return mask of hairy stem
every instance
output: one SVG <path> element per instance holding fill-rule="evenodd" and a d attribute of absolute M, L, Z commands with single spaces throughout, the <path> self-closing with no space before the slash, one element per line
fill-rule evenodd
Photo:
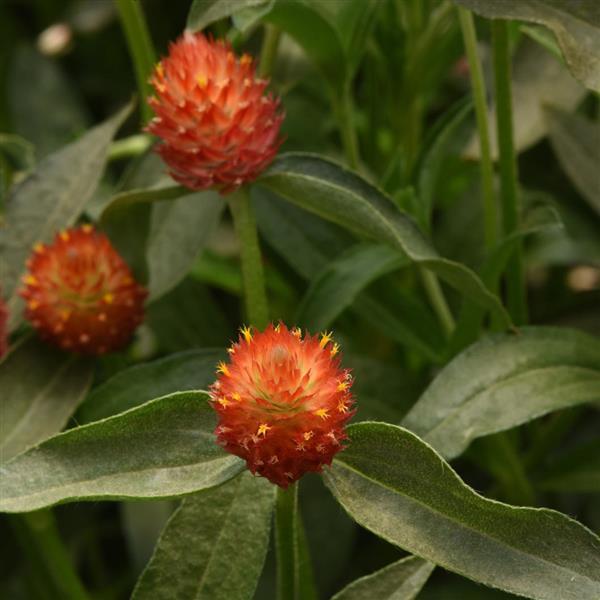
<path fill-rule="evenodd" d="M 499 219 L 494 189 L 494 172 L 490 148 L 490 138 L 488 124 L 488 109 L 486 99 L 486 92 L 482 69 L 477 50 L 477 41 L 473 15 L 469 10 L 457 6 L 465 48 L 470 70 L 470 76 L 480 143 L 480 164 L 483 199 L 484 227 L 484 236 L 486 248 L 489 252 L 496 245 L 498 238 L 498 223 Z"/>
<path fill-rule="evenodd" d="M 249 323 L 260 329 L 264 328 L 268 323 L 269 318 L 264 273 L 255 218 L 247 188 L 241 188 L 229 198 L 229 205 L 234 225 L 241 246 L 241 261 L 246 313 Z"/>
<path fill-rule="evenodd" d="M 497 132 L 499 152 L 499 164 L 501 187 L 501 196 L 503 212 L 503 232 L 506 237 L 518 229 L 520 211 L 517 178 L 517 165 L 513 139 L 512 96 L 511 98 L 511 71 L 508 32 L 508 22 L 501 20 L 493 20 L 492 25 L 496 103 Z M 527 317 L 526 295 L 522 251 L 522 244 L 519 242 L 507 265 L 506 274 L 506 286 L 508 310 L 517 326 L 526 323 Z"/>
<path fill-rule="evenodd" d="M 140 110 L 143 123 L 147 122 L 152 116 L 152 112 L 145 99 L 151 94 L 151 89 L 148 81 L 155 62 L 155 53 L 142 10 L 141 2 L 133 0 L 115 0 L 116 5 L 132 59 L 140 98 Z"/>
<path fill-rule="evenodd" d="M 431 305 L 435 312 L 446 336 L 450 336 L 453 332 L 455 328 L 455 322 L 436 274 L 424 268 L 420 268 L 419 271 L 422 283 Z"/>
<path fill-rule="evenodd" d="M 298 506 L 298 484 L 294 483 L 286 491 L 278 486 L 275 517 L 275 535 L 277 570 L 277 594 L 279 600 L 307 600 L 316 598 L 316 594 L 305 537 Z"/>
<path fill-rule="evenodd" d="M 38 575 L 43 574 L 45 581 L 44 585 L 51 589 L 57 597 L 73 600 L 88 600 L 89 597 L 72 565 L 68 552 L 60 538 L 56 522 L 50 508 L 20 515 L 10 515 L 10 521 L 16 536 L 27 558 L 31 563 Z"/>
<path fill-rule="evenodd" d="M 269 77 L 272 73 L 277 55 L 278 46 L 281 35 L 281 30 L 273 25 L 267 24 L 265 27 L 264 38 L 261 50 L 258 72 L 261 77 Z"/>

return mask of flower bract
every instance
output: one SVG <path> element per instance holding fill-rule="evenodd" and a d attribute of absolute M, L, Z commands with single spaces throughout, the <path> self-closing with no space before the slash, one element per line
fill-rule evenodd
<path fill-rule="evenodd" d="M 128 343 L 134 331 L 143 319 L 143 306 L 147 291 L 135 281 L 129 268 L 105 235 L 97 231 L 90 225 L 59 232 L 51 245 L 37 244 L 27 264 L 28 272 L 23 279 L 24 286 L 20 293 L 26 302 L 26 316 L 42 337 L 64 349 L 85 354 L 101 354 L 119 349 Z"/>
<path fill-rule="evenodd" d="M 218 380 L 211 387 L 211 402 L 219 417 L 216 433 L 218 442 L 228 451 L 246 460 L 248 467 L 254 474 L 266 477 L 272 482 L 284 488 L 308 471 L 320 471 L 324 465 L 329 465 L 334 455 L 344 447 L 345 425 L 354 412 L 351 391 L 352 379 L 349 370 L 340 368 L 339 346 L 331 340 L 330 333 L 319 336 L 303 335 L 299 329 L 290 330 L 281 324 L 259 332 L 244 328 L 237 342 L 230 347 L 230 362 L 218 364 Z"/>
<path fill-rule="evenodd" d="M 254 60 L 247 53 L 238 59 L 227 42 L 207 38 L 200 33 L 194 34 L 187 32 L 170 47 L 169 54 L 158 63 L 151 80 L 156 94 L 148 100 L 156 115 L 149 125 L 147 130 L 161 139 L 156 149 L 167 165 L 171 176 L 182 185 L 197 190 L 214 187 L 226 193 L 257 177 L 273 159 L 281 142 L 279 131 L 283 116 L 279 108 L 280 100 L 264 91 L 269 81 L 256 77 Z"/>

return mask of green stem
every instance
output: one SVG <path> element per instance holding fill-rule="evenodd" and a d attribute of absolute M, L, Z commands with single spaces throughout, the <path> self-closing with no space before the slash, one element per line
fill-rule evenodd
<path fill-rule="evenodd" d="M 486 89 L 482 69 L 477 50 L 477 39 L 473 16 L 470 11 L 461 7 L 457 7 L 465 48 L 470 70 L 470 76 L 480 143 L 480 151 L 481 157 L 480 164 L 483 199 L 485 245 L 488 252 L 496 245 L 498 238 L 498 223 L 499 219 L 494 189 L 494 172 L 490 148 L 490 139 L 488 121 L 488 109 L 486 99 Z"/>
<path fill-rule="evenodd" d="M 281 30 L 273 25 L 267 24 L 265 27 L 264 38 L 261 50 L 258 72 L 260 77 L 269 77 L 271 74 L 276 60 L 278 47 L 281 35 Z"/>
<path fill-rule="evenodd" d="M 140 109 L 143 123 L 147 122 L 152 116 L 152 112 L 146 101 L 147 97 L 151 95 L 151 89 L 148 81 L 155 63 L 155 53 L 142 10 L 141 3 L 137 0 L 115 0 L 121 22 L 133 62 L 137 82 L 138 92 L 140 96 Z"/>
<path fill-rule="evenodd" d="M 109 148 L 107 159 L 112 161 L 139 156 L 149 149 L 153 142 L 152 137 L 146 134 L 137 134 L 112 142 Z"/>
<path fill-rule="evenodd" d="M 445 334 L 449 337 L 453 332 L 455 328 L 455 322 L 436 274 L 424 268 L 420 268 L 419 272 L 425 291 L 443 329 Z"/>
<path fill-rule="evenodd" d="M 305 537 L 298 506 L 298 484 L 294 483 L 285 490 L 278 487 L 275 514 L 275 543 L 277 567 L 277 595 L 279 600 L 305 600 L 316 598 L 316 594 Z"/>
<path fill-rule="evenodd" d="M 346 86 L 342 96 L 338 98 L 335 104 L 343 146 L 349 166 L 354 169 L 358 168 L 360 160 L 357 137 L 354 125 L 352 99 L 350 86 Z"/>
<path fill-rule="evenodd" d="M 508 28 L 508 22 L 501 20 L 493 20 L 492 24 L 496 102 L 497 134 L 498 140 L 502 206 L 503 210 L 503 232 L 506 237 L 518 229 L 520 211 L 517 178 L 517 165 L 513 139 L 513 124 L 511 86 L 511 71 Z M 516 325 L 527 323 L 526 295 L 522 254 L 522 245 L 519 243 L 507 265 L 506 276 L 507 306 Z"/>
<path fill-rule="evenodd" d="M 56 593 L 56 597 L 72 600 L 88 600 L 89 597 L 73 567 L 67 550 L 60 538 L 56 522 L 52 513 L 48 508 L 34 512 L 11 516 L 10 521 L 14 531 L 27 557 L 35 569 L 37 577 L 41 574 L 45 577 L 48 587 Z"/>
<path fill-rule="evenodd" d="M 261 330 L 269 323 L 268 306 L 265 288 L 265 280 L 255 219 L 248 191 L 245 187 L 240 189 L 229 197 L 229 205 L 235 229 L 240 243 L 241 253 L 242 272 L 246 310 L 248 322 Z"/>

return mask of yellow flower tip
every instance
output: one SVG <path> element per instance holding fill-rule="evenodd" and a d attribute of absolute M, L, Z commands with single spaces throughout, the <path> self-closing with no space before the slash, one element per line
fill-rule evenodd
<path fill-rule="evenodd" d="M 299 339 L 301 339 L 302 335 L 302 331 L 301 328 L 297 327 L 294 327 L 291 332 L 293 335 Z"/>
<path fill-rule="evenodd" d="M 203 74 L 200 74 L 196 76 L 196 81 L 199 87 L 202 88 L 206 88 L 208 81 L 207 77 Z"/>
<path fill-rule="evenodd" d="M 332 339 L 332 332 L 324 332 L 321 336 L 320 342 L 319 344 L 321 348 L 324 348 Z"/>
<path fill-rule="evenodd" d="M 240 60 L 240 64 L 244 66 L 252 63 L 252 58 L 249 54 L 245 53 L 244 53 L 241 58 Z"/>
<path fill-rule="evenodd" d="M 250 343 L 252 341 L 253 337 L 252 332 L 250 327 L 246 326 L 245 326 L 240 329 L 240 332 L 244 338 L 246 342 L 246 343 Z"/>
<path fill-rule="evenodd" d="M 38 302 L 35 300 L 30 300 L 27 305 L 29 310 L 36 310 L 39 306 L 39 302 Z"/>
<path fill-rule="evenodd" d="M 110 293 L 106 293 L 103 297 L 103 301 L 107 304 L 112 304 L 114 300 L 114 295 Z"/>
<path fill-rule="evenodd" d="M 217 369 L 217 373 L 223 374 L 226 376 L 230 376 L 230 372 L 226 364 L 222 361 L 218 363 Z"/>
<path fill-rule="evenodd" d="M 39 242 L 34 245 L 33 249 L 35 253 L 41 254 L 44 252 L 45 248 L 45 246 L 40 242 Z"/>
<path fill-rule="evenodd" d="M 340 348 L 338 343 L 334 343 L 331 348 L 330 353 L 331 357 L 333 357 L 339 353 Z"/>
<path fill-rule="evenodd" d="M 315 415 L 320 417 L 323 419 L 324 419 L 328 418 L 329 414 L 328 413 L 328 409 L 322 408 L 314 412 Z"/>
<path fill-rule="evenodd" d="M 308 441 L 314 436 L 314 432 L 312 430 L 305 432 L 303 435 L 305 441 Z"/>
<path fill-rule="evenodd" d="M 93 226 L 89 224 L 84 224 L 81 228 L 84 233 L 88 234 L 92 232 L 93 230 Z"/>
<path fill-rule="evenodd" d="M 237 392 L 233 392 L 231 395 L 232 398 L 237 401 L 241 401 L 241 397 L 239 393 Z"/>
<path fill-rule="evenodd" d="M 64 230 L 60 232 L 59 235 L 61 239 L 62 240 L 66 242 L 67 241 L 71 238 L 70 237 L 69 233 L 65 230 Z"/>
<path fill-rule="evenodd" d="M 345 381 L 344 382 L 340 382 L 337 387 L 337 390 L 342 392 L 347 390 L 349 387 L 349 383 Z"/>
<path fill-rule="evenodd" d="M 232 345 L 231 347 L 227 348 L 227 352 L 231 355 L 233 355 L 235 352 L 235 346 Z"/>
<path fill-rule="evenodd" d="M 342 400 L 340 400 L 337 407 L 338 411 L 339 412 L 343 413 L 347 413 L 348 412 L 348 408 L 346 402 Z"/>
<path fill-rule="evenodd" d="M 274 330 L 276 333 L 280 333 L 281 329 L 281 325 L 279 322 L 276 326 L 275 324 Z"/>
<path fill-rule="evenodd" d="M 156 65 L 155 70 L 156 68 L 156 72 L 161 78 L 164 74 L 164 70 L 163 65 L 161 61 L 159 61 Z"/>
<path fill-rule="evenodd" d="M 34 286 L 38 285 L 38 280 L 32 275 L 28 274 L 28 275 L 22 277 L 22 282 L 26 284 L 27 285 Z"/>
<path fill-rule="evenodd" d="M 262 435 L 264 437 L 268 431 L 272 429 L 272 427 L 271 427 L 266 424 L 260 424 L 258 428 L 256 436 L 257 435 L 258 436 Z"/>
<path fill-rule="evenodd" d="M 231 402 L 224 397 L 221 397 L 217 399 L 217 402 L 223 406 L 223 407 L 227 407 L 230 403 Z"/>

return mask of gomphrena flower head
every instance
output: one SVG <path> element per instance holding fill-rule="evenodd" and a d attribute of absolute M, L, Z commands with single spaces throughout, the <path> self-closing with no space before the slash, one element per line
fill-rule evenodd
<path fill-rule="evenodd" d="M 23 279 L 24 287 L 20 294 L 26 301 L 26 317 L 44 338 L 65 350 L 86 354 L 101 354 L 121 348 L 129 341 L 135 329 L 143 319 L 143 306 L 147 291 L 134 280 L 129 268 L 105 235 L 97 231 L 90 224 L 59 232 L 51 245 L 37 244 L 27 264 L 28 272 Z"/>
<path fill-rule="evenodd" d="M 211 388 L 211 402 L 219 417 L 216 433 L 218 442 L 228 451 L 246 460 L 248 467 L 254 474 L 266 477 L 272 482 L 284 488 L 308 471 L 320 471 L 343 447 L 345 424 L 354 413 L 351 391 L 352 379 L 349 371 L 340 368 L 339 346 L 331 340 L 330 334 L 323 334 L 320 338 L 308 335 L 304 337 L 299 329 L 288 330 L 284 324 L 269 327 L 263 332 L 253 332 L 247 328 L 243 328 L 238 341 L 229 348 L 230 361 L 218 365 L 218 378 Z"/>
<path fill-rule="evenodd" d="M 8 349 L 8 335 L 7 328 L 8 314 L 8 310 L 2 298 L 0 288 L 0 358 L 2 358 L 6 353 Z"/>
<path fill-rule="evenodd" d="M 232 191 L 244 183 L 255 179 L 273 159 L 280 145 L 279 130 L 283 117 L 279 99 L 264 92 L 269 81 L 256 77 L 254 61 L 247 53 L 238 59 L 224 40 L 212 40 L 199 33 L 186 32 L 181 38 L 170 46 L 169 55 L 158 63 L 150 81 L 157 93 L 148 100 L 156 115 L 146 130 L 162 139 L 156 149 L 169 168 L 170 175 L 182 185 L 192 189 L 219 188 L 223 194 Z"/>

